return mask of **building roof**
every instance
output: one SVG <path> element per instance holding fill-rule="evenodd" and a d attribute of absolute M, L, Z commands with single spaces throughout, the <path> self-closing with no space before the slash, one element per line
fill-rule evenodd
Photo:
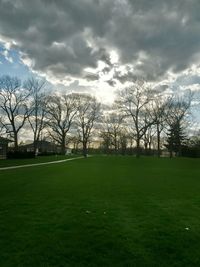
<path fill-rule="evenodd" d="M 57 145 L 53 143 L 45 140 L 40 140 L 42 141 L 38 141 L 37 144 L 38 147 L 45 146 L 55 146 Z M 25 148 L 34 147 L 34 142 L 31 143 L 23 145 L 20 146 Z"/>

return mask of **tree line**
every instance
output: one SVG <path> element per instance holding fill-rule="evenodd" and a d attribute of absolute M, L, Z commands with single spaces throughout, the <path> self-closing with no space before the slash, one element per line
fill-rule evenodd
<path fill-rule="evenodd" d="M 118 90 L 113 105 L 109 106 L 99 103 L 95 97 L 84 93 L 54 94 L 50 94 L 45 81 L 35 78 L 31 78 L 23 83 L 17 77 L 3 76 L 0 79 L 0 132 L 2 136 L 6 136 L 13 140 L 15 152 L 19 150 L 19 139 L 23 128 L 32 133 L 35 153 L 42 135 L 51 138 L 54 142 L 60 146 L 62 154 L 65 154 L 66 147 L 69 142 L 74 143 L 81 144 L 83 155 L 86 156 L 89 144 L 93 138 L 99 140 L 100 146 L 104 153 L 120 153 L 125 154 L 133 150 L 138 158 L 144 150 L 146 154 L 151 152 L 153 142 L 158 157 L 161 155 L 163 138 L 165 137 L 165 146 L 168 150 L 171 156 L 174 154 L 181 156 L 184 147 L 188 141 L 186 132 L 192 102 L 194 95 L 189 91 L 181 95 L 179 95 L 163 92 L 149 87 L 146 82 L 139 80 L 135 81 L 128 87 Z"/>

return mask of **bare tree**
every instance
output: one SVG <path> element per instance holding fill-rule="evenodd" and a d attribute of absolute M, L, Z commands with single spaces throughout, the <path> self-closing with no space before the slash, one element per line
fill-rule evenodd
<path fill-rule="evenodd" d="M 75 154 L 79 148 L 79 144 L 81 143 L 80 138 L 78 135 L 73 135 L 68 138 L 68 143 L 73 146 L 73 150 Z"/>
<path fill-rule="evenodd" d="M 101 147 L 102 147 L 104 152 L 107 154 L 110 152 L 110 147 L 111 149 L 112 143 L 111 137 L 110 135 L 107 131 L 101 130 L 100 134 L 100 138 L 102 139 Z"/>
<path fill-rule="evenodd" d="M 132 129 L 134 133 L 136 144 L 136 156 L 139 157 L 140 155 L 140 148 L 141 140 L 149 126 L 153 124 L 154 120 L 149 116 L 147 118 L 146 114 L 150 114 L 149 105 L 152 100 L 151 90 L 146 85 L 143 81 L 136 81 L 132 86 L 118 92 L 118 96 L 116 102 L 116 103 L 122 112 L 128 117 L 129 117 L 132 123 Z"/>
<path fill-rule="evenodd" d="M 19 132 L 22 128 L 30 115 L 29 102 L 29 98 L 31 94 L 30 90 L 21 86 L 21 82 L 19 79 L 8 76 L 2 76 L 0 79 L 0 109 L 2 114 L 2 118 L 1 122 L 2 126 L 6 131 L 6 132 L 14 141 L 14 146 L 15 150 L 18 150 L 18 136 Z"/>
<path fill-rule="evenodd" d="M 40 139 L 41 133 L 45 126 L 46 105 L 46 97 L 44 92 L 42 92 L 45 86 L 45 80 L 41 80 L 34 78 L 32 78 L 26 81 L 24 86 L 30 91 L 31 91 L 31 99 L 30 108 L 32 111 L 31 116 L 28 117 L 28 120 L 33 133 L 34 148 L 34 152 L 36 153 L 39 139 Z"/>
<path fill-rule="evenodd" d="M 104 120 L 105 121 L 104 125 L 103 129 L 104 127 L 103 135 L 102 135 L 107 143 L 107 144 L 110 143 L 109 145 L 114 147 L 115 154 L 116 153 L 118 153 L 120 143 L 122 143 L 119 141 L 122 141 L 122 134 L 123 124 L 122 126 L 123 120 L 123 116 L 114 112 L 106 116 Z"/>
<path fill-rule="evenodd" d="M 65 151 L 67 134 L 69 131 L 74 119 L 77 112 L 77 100 L 74 94 L 67 94 L 69 95 L 55 96 L 51 96 L 48 98 L 47 109 L 47 119 L 48 117 L 47 123 L 50 128 L 53 132 L 49 131 L 49 134 L 52 138 L 55 141 L 61 146 L 61 150 L 64 155 Z"/>
<path fill-rule="evenodd" d="M 0 133 L 1 135 L 5 135 L 6 134 L 6 130 L 4 126 L 4 121 L 3 116 L 0 116 Z"/>
<path fill-rule="evenodd" d="M 119 146 L 120 152 L 122 155 L 126 154 L 127 151 L 129 138 L 127 129 L 125 128 L 124 128 L 120 130 L 119 135 Z"/>
<path fill-rule="evenodd" d="M 152 112 L 155 119 L 156 138 L 157 142 L 157 156 L 160 157 L 161 153 L 161 136 L 164 131 L 166 128 L 168 118 L 170 113 L 169 104 L 170 103 L 171 103 L 172 98 L 171 96 L 167 96 L 160 94 L 156 94 L 154 97 L 154 99 L 152 107 Z"/>
<path fill-rule="evenodd" d="M 154 125 L 150 125 L 147 129 L 143 137 L 145 152 L 147 155 L 150 154 L 152 148 L 153 138 L 155 134 L 155 132 Z"/>
<path fill-rule="evenodd" d="M 96 98 L 91 96 L 87 94 L 76 94 L 76 96 L 78 103 L 78 110 L 76 118 L 77 118 L 77 122 L 78 130 L 83 148 L 83 153 L 84 157 L 87 157 L 87 153 L 88 145 L 92 131 L 93 130 L 95 121 L 99 118 L 100 114 L 100 105 L 97 101 Z"/>

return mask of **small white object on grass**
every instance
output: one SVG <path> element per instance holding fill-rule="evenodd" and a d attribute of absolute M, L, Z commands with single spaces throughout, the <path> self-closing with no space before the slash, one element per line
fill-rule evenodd
<path fill-rule="evenodd" d="M 185 230 L 188 230 L 186 231 L 190 230 L 189 227 L 185 227 Z"/>
<path fill-rule="evenodd" d="M 87 212 L 88 214 L 92 212 L 88 210 L 86 210 L 86 214 Z"/>

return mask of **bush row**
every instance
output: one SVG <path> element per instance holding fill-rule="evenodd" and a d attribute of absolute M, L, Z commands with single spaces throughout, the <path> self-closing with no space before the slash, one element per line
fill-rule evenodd
<path fill-rule="evenodd" d="M 16 151 L 9 151 L 7 154 L 7 158 L 10 159 L 20 159 L 31 158 L 35 158 L 35 154 L 34 152 L 30 152 Z"/>

